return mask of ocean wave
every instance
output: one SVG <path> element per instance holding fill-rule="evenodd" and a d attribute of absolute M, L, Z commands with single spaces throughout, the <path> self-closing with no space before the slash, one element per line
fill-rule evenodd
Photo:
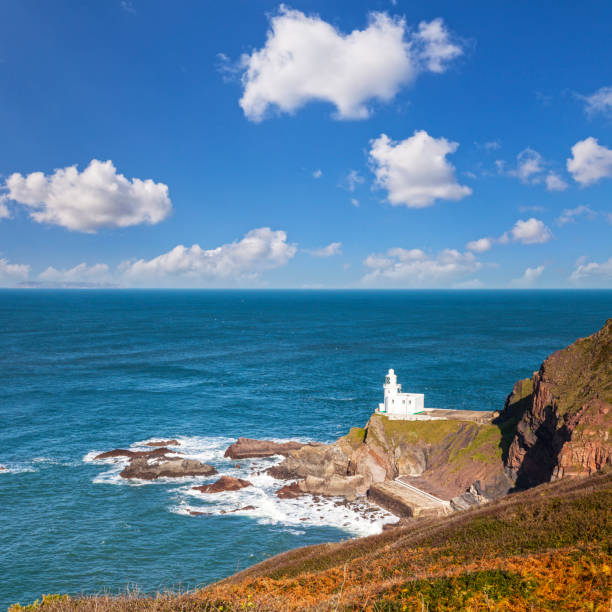
<path fill-rule="evenodd" d="M 308 495 L 295 499 L 280 499 L 274 493 L 286 483 L 269 476 L 266 469 L 281 462 L 284 458 L 280 456 L 251 459 L 233 460 L 224 456 L 225 450 L 236 438 L 201 436 L 158 436 L 136 442 L 129 446 L 130 450 L 150 449 L 147 443 L 171 439 L 179 440 L 181 456 L 213 465 L 220 473 L 210 476 L 171 478 L 162 478 L 151 481 L 120 478 L 119 473 L 128 462 L 128 458 L 118 457 L 100 461 L 93 459 L 102 451 L 91 451 L 82 458 L 85 463 L 103 464 L 106 469 L 95 476 L 93 482 L 97 484 L 116 485 L 138 487 L 148 485 L 167 486 L 171 502 L 167 509 L 174 514 L 197 517 L 203 515 L 219 516 L 224 515 L 249 517 L 263 525 L 278 525 L 294 531 L 302 531 L 307 527 L 327 526 L 334 527 L 357 537 L 381 532 L 383 524 L 397 520 L 395 516 L 361 498 L 354 502 L 347 502 L 342 498 L 313 497 Z M 223 474 L 247 480 L 253 484 L 240 490 L 206 494 L 193 489 L 194 485 L 215 481 Z M 287 438 L 272 438 L 276 442 L 287 442 Z"/>
<path fill-rule="evenodd" d="M 31 464 L 27 463 L 6 463 L 4 464 L 0 464 L 4 469 L 0 470 L 0 476 L 2 475 L 26 473 L 36 472 L 37 471 Z"/>
<path fill-rule="evenodd" d="M 169 511 L 188 516 L 200 513 L 218 516 L 231 514 L 250 517 L 260 524 L 279 525 L 289 528 L 319 526 L 331 526 L 357 536 L 371 535 L 380 532 L 384 523 L 397 521 L 396 517 L 382 509 L 369 503 L 365 497 L 352 502 L 347 502 L 342 498 L 332 498 L 308 495 L 295 499 L 281 499 L 274 493 L 286 483 L 272 477 L 263 471 L 268 467 L 281 461 L 268 459 L 242 460 L 240 469 L 233 469 L 230 475 L 248 480 L 253 485 L 240 490 L 217 493 L 203 493 L 194 489 L 190 486 L 174 490 L 179 502 L 171 507 Z"/>

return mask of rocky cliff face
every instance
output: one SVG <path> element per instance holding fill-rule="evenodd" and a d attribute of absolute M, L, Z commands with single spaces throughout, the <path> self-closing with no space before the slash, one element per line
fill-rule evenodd
<path fill-rule="evenodd" d="M 516 383 L 497 422 L 504 433 L 504 460 L 508 473 L 520 489 L 567 476 L 588 475 L 612 463 L 612 318 L 601 329 L 590 337 L 577 340 L 574 344 L 549 356 L 531 378 Z"/>
<path fill-rule="evenodd" d="M 355 428 L 331 445 L 306 446 L 289 454 L 283 463 L 271 469 L 272 476 L 300 480 L 300 490 L 316 494 L 343 495 L 349 498 L 365 493 L 371 485 L 402 476 L 418 478 L 418 486 L 449 499 L 462 494 L 476 481 L 486 497 L 493 497 L 505 492 L 513 485 L 504 474 L 502 459 L 501 435 L 497 425 L 455 420 L 391 421 L 385 416 L 373 414 L 365 428 Z"/>

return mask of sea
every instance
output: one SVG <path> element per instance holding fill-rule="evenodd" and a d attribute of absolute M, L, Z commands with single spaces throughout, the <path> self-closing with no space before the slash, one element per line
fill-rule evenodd
<path fill-rule="evenodd" d="M 1 290 L 0 299 L 0 466 L 0 559 L 0 610 L 15 602 L 29 603 L 44 593 L 146 593 L 192 589 L 217 580 L 290 548 L 377 533 L 395 517 L 369 507 L 366 501 L 347 506 L 332 498 L 281 500 L 273 493 L 282 485 L 264 472 L 281 458 L 235 461 L 223 457 L 225 449 L 238 437 L 329 442 L 366 422 L 381 398 L 385 372 L 393 367 L 405 391 L 424 393 L 426 407 L 479 410 L 500 410 L 515 381 L 530 376 L 547 355 L 600 328 L 612 314 L 612 291 L 431 291 Z M 191 488 L 217 478 L 170 479 L 148 483 L 120 479 L 121 462 L 93 460 L 98 453 L 119 447 L 137 449 L 151 440 L 178 438 L 182 454 L 214 465 L 220 473 L 249 479 L 254 485 L 238 492 L 203 494 Z"/>

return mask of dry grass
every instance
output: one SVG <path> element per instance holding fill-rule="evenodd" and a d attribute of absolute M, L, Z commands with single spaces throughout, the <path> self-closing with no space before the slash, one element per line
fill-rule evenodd
<path fill-rule="evenodd" d="M 268 610 L 356 610 L 388 611 L 413 610 L 609 610 L 611 593 L 611 552 L 612 474 L 608 472 L 586 479 L 561 481 L 510 496 L 495 503 L 441 519 L 430 519 L 374 536 L 341 543 L 313 546 L 284 553 L 200 591 L 184 594 L 161 594 L 155 597 L 138 597 L 133 595 L 72 598 L 58 596 L 39 602 L 34 609 L 53 612 L 76 610 L 162 612 L 173 610 L 193 611 Z"/>

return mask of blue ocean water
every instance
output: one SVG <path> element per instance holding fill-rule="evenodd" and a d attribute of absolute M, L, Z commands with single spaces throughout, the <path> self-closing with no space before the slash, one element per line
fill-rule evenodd
<path fill-rule="evenodd" d="M 529 375 L 548 354 L 601 327 L 612 314 L 612 291 L 319 292 L 281 291 L 24 291 L 0 290 L 0 464 L 9 469 L 0 473 L 0 609 L 15 601 L 25 603 L 45 592 L 114 592 L 135 584 L 146 593 L 165 588 L 189 588 L 216 580 L 288 548 L 373 532 L 385 519 L 367 521 L 357 512 L 328 503 L 282 502 L 274 497 L 275 482 L 258 472 L 267 462 L 242 462 L 239 470 L 221 456 L 227 445 L 238 436 L 331 441 L 355 425 L 363 425 L 379 400 L 384 373 L 393 366 L 405 390 L 425 392 L 427 407 L 500 409 L 515 380 Z M 193 482 L 171 481 L 134 487 L 116 476 L 121 466 L 91 461 L 96 452 L 166 437 L 179 437 L 184 453 L 214 464 L 220 471 L 253 479 L 255 487 L 216 498 L 191 494 Z M 246 505 L 256 506 L 255 511 L 240 511 Z M 209 513 L 191 516 L 193 509 Z"/>

